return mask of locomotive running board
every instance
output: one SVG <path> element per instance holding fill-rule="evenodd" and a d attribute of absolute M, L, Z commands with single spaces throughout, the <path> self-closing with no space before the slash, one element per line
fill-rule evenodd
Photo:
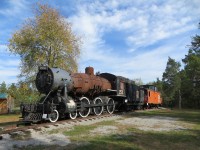
<path fill-rule="evenodd" d="M 106 93 L 108 93 L 112 95 L 117 95 L 117 90 L 108 89 L 107 88 Z"/>

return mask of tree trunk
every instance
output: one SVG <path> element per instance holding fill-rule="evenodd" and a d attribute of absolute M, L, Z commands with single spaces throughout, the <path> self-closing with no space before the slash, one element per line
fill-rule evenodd
<path fill-rule="evenodd" d="M 182 101 L 180 89 L 179 90 L 179 109 L 181 109 L 182 108 L 181 103 Z"/>

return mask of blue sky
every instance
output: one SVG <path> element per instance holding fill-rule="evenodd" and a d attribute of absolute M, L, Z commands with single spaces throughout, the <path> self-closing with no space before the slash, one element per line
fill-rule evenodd
<path fill-rule="evenodd" d="M 93 66 L 96 72 L 109 72 L 118 75 L 124 76 L 131 79 L 141 78 L 144 83 L 155 81 L 158 76 L 161 79 L 169 56 L 181 62 L 181 60 L 188 53 L 188 46 L 191 41 L 191 37 L 199 33 L 198 29 L 198 24 L 200 21 L 200 0 L 145 0 L 89 0 L 58 0 L 44 0 L 41 2 L 46 3 L 60 11 L 60 12 L 72 25 L 74 33 L 82 37 L 81 56 L 79 62 L 79 72 L 84 72 L 84 68 L 87 66 Z M 33 0 L 0 0 L 0 83 L 4 81 L 9 84 L 18 82 L 17 76 L 19 73 L 20 58 L 10 53 L 7 49 L 8 40 L 16 30 L 18 30 L 26 19 L 33 17 L 32 8 L 39 1 Z"/>

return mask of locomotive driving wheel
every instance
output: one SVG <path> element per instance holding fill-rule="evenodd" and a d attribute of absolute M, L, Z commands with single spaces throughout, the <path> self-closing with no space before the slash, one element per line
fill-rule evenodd
<path fill-rule="evenodd" d="M 101 115 L 103 111 L 103 106 L 96 106 L 95 108 L 94 106 L 94 111 L 95 115 Z M 102 105 L 103 103 L 102 99 L 99 97 L 98 97 L 94 99 L 94 104 L 98 105 Z"/>
<path fill-rule="evenodd" d="M 56 122 L 58 120 L 59 116 L 59 114 L 57 110 L 53 110 L 51 114 L 50 113 L 49 121 L 52 122 Z"/>
<path fill-rule="evenodd" d="M 69 113 L 70 120 L 71 119 L 76 119 L 77 115 L 77 111 Z"/>
<path fill-rule="evenodd" d="M 114 112 L 115 108 L 115 104 L 113 99 L 111 98 L 109 98 L 107 104 L 106 108 L 108 113 L 111 114 Z"/>
<path fill-rule="evenodd" d="M 84 97 L 83 97 L 80 99 L 81 103 L 81 110 L 79 111 L 79 115 L 82 117 L 87 117 L 90 113 L 90 108 L 87 106 L 90 105 L 90 102 L 88 98 Z"/>

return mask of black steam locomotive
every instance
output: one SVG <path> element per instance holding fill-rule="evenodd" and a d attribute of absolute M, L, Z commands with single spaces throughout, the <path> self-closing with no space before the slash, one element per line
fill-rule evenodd
<path fill-rule="evenodd" d="M 139 87 L 135 85 L 134 81 L 128 79 L 120 76 L 116 76 L 109 73 L 105 73 L 94 75 L 94 70 L 92 67 L 88 67 L 85 69 L 85 73 L 76 73 L 70 74 L 64 70 L 57 68 L 50 68 L 46 66 L 40 66 L 37 74 L 35 83 L 37 88 L 39 92 L 45 95 L 40 100 L 37 104 L 21 104 L 22 120 L 27 122 L 36 122 L 44 120 L 48 120 L 51 122 L 56 122 L 59 118 L 63 118 L 68 117 L 74 120 L 78 115 L 82 117 L 86 117 L 90 114 L 101 115 L 106 110 L 110 115 L 115 111 L 125 111 L 137 108 L 141 108 L 146 105 L 145 101 L 144 88 Z"/>

